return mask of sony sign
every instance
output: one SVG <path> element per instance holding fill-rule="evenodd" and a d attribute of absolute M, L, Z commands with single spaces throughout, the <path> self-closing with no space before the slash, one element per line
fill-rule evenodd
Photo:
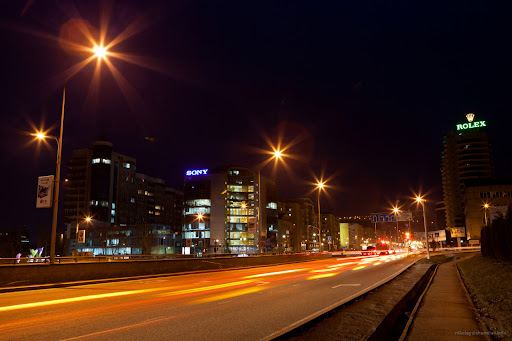
<path fill-rule="evenodd" d="M 457 130 L 464 130 L 474 128 L 486 127 L 486 121 L 480 121 L 478 122 L 472 122 L 461 124 L 457 124 Z"/>
<path fill-rule="evenodd" d="M 201 169 L 197 170 L 187 170 L 186 172 L 186 176 L 204 175 L 207 175 L 208 171 L 208 169 Z"/>

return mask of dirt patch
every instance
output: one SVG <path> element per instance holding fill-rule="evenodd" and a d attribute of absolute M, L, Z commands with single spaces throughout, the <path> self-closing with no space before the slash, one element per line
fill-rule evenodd
<path fill-rule="evenodd" d="M 473 257 L 459 262 L 458 266 L 460 270 L 471 297 L 480 315 L 488 327 L 490 331 L 494 333 L 493 339 L 500 340 L 512 340 L 512 262 L 506 262 L 485 258 L 480 253 Z"/>
<path fill-rule="evenodd" d="M 280 340 L 365 340 L 373 333 L 384 319 L 396 305 L 413 287 L 427 271 L 431 264 L 419 264 L 417 263 L 390 282 L 333 311 L 323 318 L 318 321 L 313 321 L 302 328 L 296 330 L 277 339 Z"/>

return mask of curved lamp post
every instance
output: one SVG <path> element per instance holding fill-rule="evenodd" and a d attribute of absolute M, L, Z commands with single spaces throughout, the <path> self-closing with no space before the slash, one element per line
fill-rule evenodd
<path fill-rule="evenodd" d="M 66 88 L 68 81 L 82 69 L 94 58 L 102 59 L 107 55 L 107 51 L 105 47 L 101 46 L 95 46 L 91 48 L 92 56 L 72 73 L 67 77 L 64 83 L 61 112 L 60 133 L 59 137 L 52 136 L 48 136 L 41 132 L 33 135 L 40 139 L 51 138 L 55 139 L 58 145 L 57 152 L 57 159 L 56 174 L 54 182 L 55 182 L 55 188 L 53 204 L 53 213 L 51 239 L 50 262 L 52 265 L 55 261 L 56 227 L 57 227 L 58 202 L 59 198 L 60 172 L 61 165 L 62 145 L 63 128 L 65 108 Z"/>
<path fill-rule="evenodd" d="M 426 218 L 425 206 L 424 202 L 427 200 L 420 198 L 422 197 L 417 196 L 416 198 L 416 202 L 419 203 L 421 203 L 423 208 L 424 224 L 425 236 L 426 240 L 427 254 L 427 259 L 430 259 L 430 257 L 428 241 L 427 227 Z"/>

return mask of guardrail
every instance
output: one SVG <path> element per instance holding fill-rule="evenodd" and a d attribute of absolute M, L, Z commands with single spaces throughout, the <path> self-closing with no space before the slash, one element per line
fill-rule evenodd
<path fill-rule="evenodd" d="M 102 262 L 137 261 L 152 260 L 150 261 L 161 260 L 197 259 L 210 258 L 225 258 L 248 257 L 258 257 L 282 255 L 312 255 L 317 253 L 305 252 L 268 252 L 266 253 L 242 253 L 238 254 L 228 253 L 217 253 L 193 255 L 172 254 L 146 255 L 119 255 L 97 256 L 71 256 L 55 257 L 55 263 L 59 264 L 64 263 Z M 0 258 L 0 265 L 14 265 L 19 264 L 40 265 L 49 264 L 50 261 L 49 257 L 24 257 L 22 258 Z"/>

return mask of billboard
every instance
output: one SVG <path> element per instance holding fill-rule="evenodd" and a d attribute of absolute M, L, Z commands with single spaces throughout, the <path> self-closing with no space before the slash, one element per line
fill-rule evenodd
<path fill-rule="evenodd" d="M 450 234 L 452 238 L 464 237 L 466 236 L 465 231 L 465 227 L 456 227 L 454 228 L 449 228 L 450 230 Z"/>
<path fill-rule="evenodd" d="M 76 242 L 81 243 L 85 243 L 85 230 L 79 230 L 78 233 L 78 241 Z"/>
<path fill-rule="evenodd" d="M 42 176 L 38 177 L 37 195 L 36 204 L 36 208 L 48 208 L 52 207 L 53 201 L 53 186 L 54 178 L 53 174 L 48 176 Z"/>

